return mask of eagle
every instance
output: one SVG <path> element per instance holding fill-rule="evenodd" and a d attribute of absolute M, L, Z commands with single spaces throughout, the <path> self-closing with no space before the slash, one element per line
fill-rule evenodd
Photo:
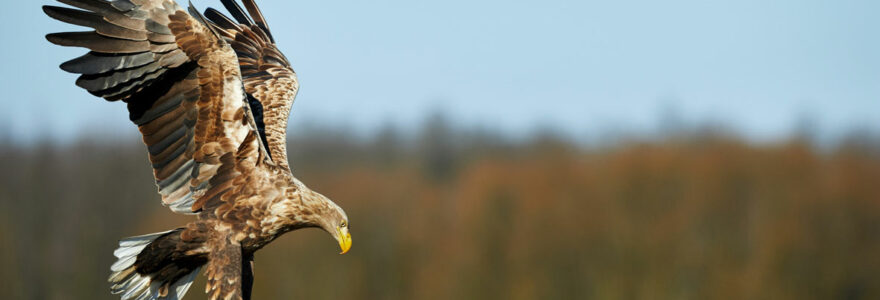
<path fill-rule="evenodd" d="M 201 269 L 207 277 L 206 292 L 210 299 L 249 299 L 252 290 L 254 253 L 284 233 L 303 228 L 319 228 L 329 233 L 338 243 L 344 255 L 352 245 L 347 215 L 342 208 L 323 195 L 310 189 L 292 174 L 286 153 L 286 128 L 291 106 L 299 89 L 297 77 L 288 60 L 278 49 L 263 14 L 253 0 L 242 0 L 243 8 L 236 0 L 220 0 L 232 18 L 210 7 L 201 13 L 190 4 L 185 8 L 171 0 L 57 0 L 70 7 L 44 6 L 43 10 L 49 17 L 75 25 L 90 27 L 93 31 L 52 33 L 45 37 L 55 45 L 88 48 L 87 54 L 61 64 L 63 71 L 79 74 L 76 85 L 109 102 L 125 102 L 131 120 L 142 134 L 162 203 L 174 212 L 197 216 L 185 226 L 167 231 L 122 239 L 114 253 L 117 260 L 112 264 L 109 279 L 112 293 L 121 295 L 121 299 L 181 299 Z"/>

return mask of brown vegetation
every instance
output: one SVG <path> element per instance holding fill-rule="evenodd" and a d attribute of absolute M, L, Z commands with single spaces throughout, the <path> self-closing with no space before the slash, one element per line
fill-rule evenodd
<path fill-rule="evenodd" d="M 338 256 L 335 242 L 313 229 L 288 234 L 257 254 L 255 299 L 843 299 L 875 299 L 880 297 L 880 160 L 877 149 L 852 142 L 824 152 L 797 140 L 777 145 L 750 145 L 737 139 L 705 135 L 587 149 L 551 136 L 536 137 L 528 142 L 510 142 L 491 134 L 453 132 L 436 123 L 414 138 L 402 137 L 389 129 L 370 139 L 353 138 L 339 131 L 315 131 L 293 138 L 290 146 L 294 172 L 313 188 L 333 198 L 349 212 L 355 247 L 348 255 Z M 0 154 L 0 283 L 0 299 L 113 299 L 105 282 L 117 238 L 170 229 L 189 220 L 160 206 L 143 148 L 135 140 L 115 143 L 84 141 L 71 145 L 1 146 Z M 201 280 L 186 298 L 203 299 Z"/>

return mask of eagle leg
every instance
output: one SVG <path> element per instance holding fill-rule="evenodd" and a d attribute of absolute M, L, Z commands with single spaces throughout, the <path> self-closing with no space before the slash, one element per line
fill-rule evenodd
<path fill-rule="evenodd" d="M 243 300 L 250 300 L 254 281 L 254 258 L 253 253 L 246 255 L 242 261 L 242 292 Z"/>
<path fill-rule="evenodd" d="M 242 249 L 239 243 L 231 240 L 227 237 L 221 237 L 209 241 L 209 246 L 211 250 L 205 273 L 207 278 L 206 292 L 210 300 L 243 300 L 244 290 L 244 282 L 246 276 L 242 276 L 244 267 L 246 263 L 242 256 Z M 250 291 L 250 284 L 247 284 L 247 290 Z"/>

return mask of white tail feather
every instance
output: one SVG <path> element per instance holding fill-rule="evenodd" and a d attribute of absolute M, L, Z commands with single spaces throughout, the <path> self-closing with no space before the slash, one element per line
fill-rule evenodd
<path fill-rule="evenodd" d="M 197 268 L 169 286 L 168 294 L 160 298 L 160 288 L 164 282 L 153 282 L 151 276 L 137 273 L 135 265 L 138 254 L 157 238 L 172 231 L 167 231 L 152 234 L 126 238 L 120 241 L 120 247 L 115 250 L 114 254 L 118 259 L 111 267 L 112 272 L 108 280 L 111 284 L 111 292 L 114 294 L 121 294 L 121 299 L 126 300 L 132 299 L 143 300 L 161 299 L 174 300 L 180 300 L 185 294 L 191 285 L 195 277 L 201 269 L 201 267 Z"/>
<path fill-rule="evenodd" d="M 170 291 L 167 300 L 178 300 L 182 299 L 185 294 L 192 284 L 196 276 L 202 268 L 198 267 L 192 272 L 182 278 L 176 282 L 170 287 Z"/>

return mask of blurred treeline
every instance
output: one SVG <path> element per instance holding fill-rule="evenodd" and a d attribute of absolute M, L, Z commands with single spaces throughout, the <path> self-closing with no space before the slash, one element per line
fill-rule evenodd
<path fill-rule="evenodd" d="M 440 118 L 434 118 L 415 134 L 403 134 L 391 126 L 370 137 L 354 136 L 346 131 L 316 127 L 294 129 L 290 147 L 295 174 L 310 186 L 334 199 L 347 210 L 353 227 L 354 247 L 350 253 L 339 257 L 336 242 L 318 229 L 289 233 L 257 254 L 255 299 L 880 299 L 880 147 L 866 136 L 857 136 L 831 147 L 815 147 L 806 137 L 756 145 L 727 134 L 698 131 L 655 138 L 585 146 L 545 131 L 517 141 L 487 131 L 452 129 Z M 160 205 L 143 148 L 135 138 L 116 142 L 84 139 L 73 144 L 1 145 L 0 150 L 0 299 L 112 299 L 105 281 L 118 238 L 165 230 L 185 223 L 189 217 L 175 215 Z M 186 298 L 205 299 L 201 277 Z"/>

